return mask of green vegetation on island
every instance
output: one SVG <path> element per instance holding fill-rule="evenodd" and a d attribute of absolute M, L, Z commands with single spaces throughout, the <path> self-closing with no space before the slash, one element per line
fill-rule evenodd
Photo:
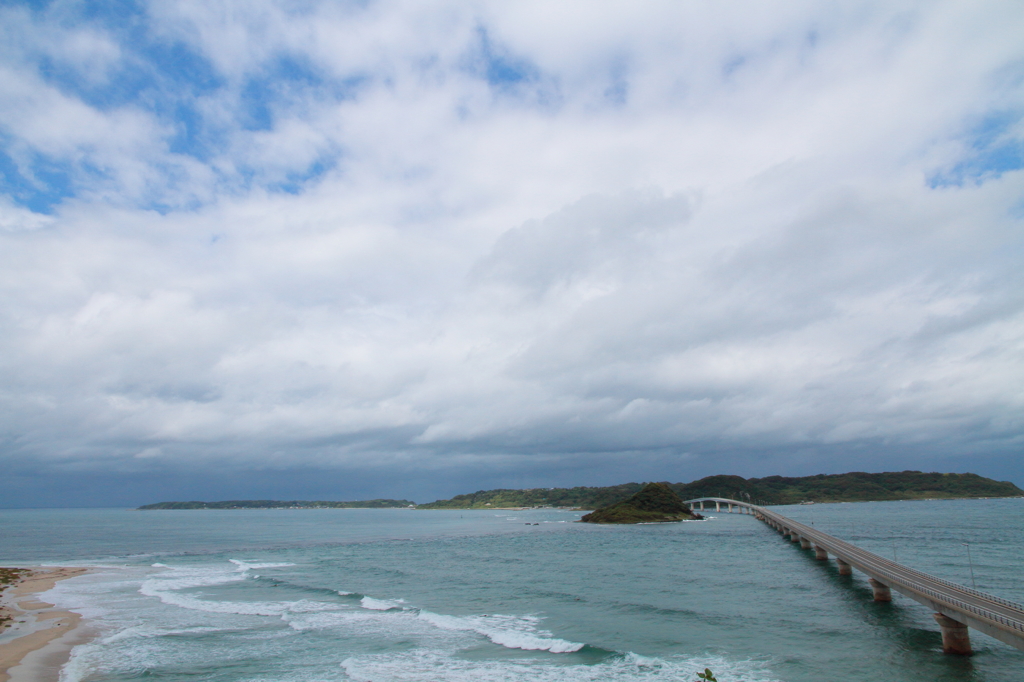
<path fill-rule="evenodd" d="M 748 479 L 729 475 L 716 475 L 688 483 L 677 483 L 669 485 L 683 500 L 701 497 L 724 497 L 768 505 L 794 504 L 805 501 L 822 502 L 839 502 L 1004 497 L 1024 496 L 1024 491 L 1012 483 L 992 480 L 975 474 L 927 473 L 915 471 L 880 473 L 855 472 L 842 474 L 799 477 L 774 476 Z M 543 507 L 560 507 L 595 509 L 615 503 L 640 491 L 643 485 L 638 482 L 606 487 L 539 488 L 519 490 L 505 489 L 482 491 L 419 505 L 418 509 L 477 509 Z"/>
<path fill-rule="evenodd" d="M 608 506 L 600 508 L 582 517 L 581 522 L 605 524 L 624 524 L 672 522 L 702 518 L 699 514 L 695 514 L 672 489 L 668 483 L 649 483 L 638 492 L 626 499 Z"/>
<path fill-rule="evenodd" d="M 3 593 L 7 588 L 11 587 L 31 573 L 30 569 L 7 567 L 0 567 L 0 593 Z M 6 607 L 0 605 L 0 629 L 4 629 L 9 628 L 13 620 L 12 611 Z"/>
<path fill-rule="evenodd" d="M 31 570 L 23 568 L 0 567 L 0 592 L 23 578 Z"/>
<path fill-rule="evenodd" d="M 182 510 L 205 509 L 215 510 L 236 509 L 288 509 L 367 508 L 406 508 L 416 506 L 413 502 L 406 500 L 379 499 L 360 501 L 288 501 L 266 500 L 241 500 L 210 502 L 193 501 L 183 502 L 164 502 L 140 506 L 138 510 Z"/>
<path fill-rule="evenodd" d="M 988 479 L 972 473 L 925 473 L 917 471 L 874 473 L 855 472 L 831 475 L 822 474 L 804 477 L 789 477 L 775 476 L 747 479 L 737 476 L 713 476 L 686 484 L 676 484 L 672 487 L 685 499 L 706 496 L 717 496 L 772 505 L 796 504 L 802 502 L 844 502 L 1004 497 L 1023 496 L 1024 492 L 1011 482 Z"/>
<path fill-rule="evenodd" d="M 683 500 L 701 497 L 724 497 L 768 505 L 794 504 L 805 501 L 836 502 L 1005 497 L 1024 496 L 1024 491 L 1012 483 L 992 480 L 975 474 L 930 473 L 905 471 L 884 473 L 853 472 L 844 474 L 797 477 L 774 476 L 748 479 L 729 475 L 716 475 L 688 483 L 667 484 Z M 553 507 L 585 509 L 591 510 L 611 505 L 639 492 L 645 485 L 636 482 L 604 487 L 501 489 L 458 495 L 450 499 L 417 505 L 408 500 L 380 499 L 357 501 L 299 501 L 253 500 L 166 502 L 144 505 L 139 510 L 212 509 L 394 508 L 445 509 L 483 509 Z"/>
<path fill-rule="evenodd" d="M 615 503 L 639 491 L 643 485 L 636 483 L 628 483 L 620 485 L 605 487 L 539 488 L 519 490 L 511 489 L 501 489 L 458 495 L 448 500 L 440 500 L 430 503 L 418 505 L 418 509 L 476 509 L 538 507 L 560 507 L 593 509 Z"/>

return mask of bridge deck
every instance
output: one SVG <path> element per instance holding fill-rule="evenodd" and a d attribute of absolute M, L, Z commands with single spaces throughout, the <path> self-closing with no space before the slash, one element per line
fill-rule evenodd
<path fill-rule="evenodd" d="M 762 520 L 789 530 L 892 589 L 946 616 L 1024 651 L 1024 606 L 902 565 L 760 506 L 725 498 L 697 498 L 685 501 L 689 504 L 702 501 L 733 505 L 749 509 Z"/>

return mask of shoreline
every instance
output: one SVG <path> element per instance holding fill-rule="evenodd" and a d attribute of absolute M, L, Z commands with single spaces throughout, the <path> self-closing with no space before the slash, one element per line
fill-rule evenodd
<path fill-rule="evenodd" d="M 0 615 L 10 618 L 9 627 L 0 630 L 0 636 L 14 636 L 0 644 L 0 682 L 57 682 L 62 667 L 70 658 L 71 648 L 89 638 L 83 630 L 81 614 L 59 609 L 52 604 L 40 601 L 38 595 L 51 589 L 58 581 L 86 574 L 89 569 L 73 567 L 35 567 L 27 570 L 23 576 L 4 587 L 0 602 Z"/>

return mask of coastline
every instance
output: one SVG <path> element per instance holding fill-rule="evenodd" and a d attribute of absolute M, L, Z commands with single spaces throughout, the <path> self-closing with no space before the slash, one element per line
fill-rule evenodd
<path fill-rule="evenodd" d="M 89 638 L 81 624 L 81 614 L 55 608 L 53 604 L 40 601 L 36 596 L 49 590 L 59 581 L 85 574 L 90 569 L 71 567 L 39 567 L 28 569 L 25 575 L 4 588 L 0 601 L 0 614 L 10 618 L 10 626 L 0 631 L 5 641 L 0 644 L 0 682 L 57 682 L 62 666 L 68 661 L 72 647 Z"/>

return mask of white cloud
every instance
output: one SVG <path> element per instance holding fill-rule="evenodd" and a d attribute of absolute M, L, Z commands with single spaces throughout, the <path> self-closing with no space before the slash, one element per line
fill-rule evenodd
<path fill-rule="evenodd" d="M 16 205 L 6 197 L 0 197 L 0 232 L 14 232 L 36 230 L 53 223 L 54 219 L 50 216 L 39 214 L 25 208 Z"/>
<path fill-rule="evenodd" d="M 142 98 L 104 109 L 42 77 L 31 58 L 8 59 L 0 124 L 26 169 L 35 153 L 104 168 L 99 176 L 78 175 L 78 191 L 46 219 L 8 201 L 0 210 L 0 268 L 3 431 L 21 454 L 104 460 L 364 465 L 373 460 L 427 468 L 522 453 L 664 450 L 692 453 L 882 444 L 892 452 L 923 442 L 945 452 L 1001 452 L 1021 440 L 1024 323 L 1019 270 L 1021 169 L 961 186 L 930 187 L 926 179 L 959 163 L 971 151 L 971 128 L 994 111 L 1012 120 L 1000 134 L 1009 144 L 1021 138 L 1020 19 L 1010 3 L 780 4 L 769 6 L 652 4 L 644 11 L 589 4 L 373 4 L 364 9 L 317 5 L 294 12 L 277 3 L 177 3 L 150 6 L 151 34 L 190 45 L 224 82 L 208 91 L 179 93 L 220 137 L 204 154 L 171 149 L 176 124 Z M 98 28 L 83 27 L 68 43 L 111 74 L 129 48 Z M 482 30 L 502 58 L 523 65 L 531 75 L 515 86 L 488 84 L 480 69 Z M 254 77 L 268 88 L 269 129 L 245 129 L 242 91 Z M 268 72 L 281 57 L 299 58 L 324 79 L 317 87 Z"/>

